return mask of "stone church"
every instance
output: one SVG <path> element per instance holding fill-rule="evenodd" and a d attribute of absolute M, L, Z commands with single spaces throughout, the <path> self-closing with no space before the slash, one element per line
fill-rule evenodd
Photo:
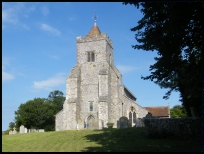
<path fill-rule="evenodd" d="M 114 52 L 113 45 L 107 34 L 101 32 L 96 24 L 96 17 L 94 25 L 87 35 L 83 38 L 80 36 L 76 38 L 77 48 L 76 50 L 77 62 L 75 66 L 72 69 L 66 80 L 66 99 L 63 105 L 63 109 L 55 115 L 55 130 L 58 131 L 62 130 L 91 129 L 101 129 L 107 127 L 107 123 L 114 123 L 113 128 L 121 128 L 121 117 L 127 117 L 129 122 L 133 127 L 136 123 L 136 119 L 145 117 L 148 113 L 148 110 L 141 106 L 136 102 L 136 97 L 122 82 L 122 76 L 118 69 L 114 65 Z"/>

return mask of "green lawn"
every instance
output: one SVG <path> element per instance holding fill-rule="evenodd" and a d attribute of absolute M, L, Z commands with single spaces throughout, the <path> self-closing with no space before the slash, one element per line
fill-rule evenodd
<path fill-rule="evenodd" d="M 181 139 L 177 138 L 155 139 L 149 139 L 144 137 L 143 128 L 129 128 L 125 129 L 121 129 L 99 130 L 80 130 L 78 131 L 74 130 L 60 131 L 56 132 L 32 133 L 27 134 L 5 135 L 2 136 L 2 152 L 19 152 L 21 151 L 26 152 L 115 152 L 163 152 L 201 152 L 202 142 L 201 136 L 195 136 L 192 138 Z"/>

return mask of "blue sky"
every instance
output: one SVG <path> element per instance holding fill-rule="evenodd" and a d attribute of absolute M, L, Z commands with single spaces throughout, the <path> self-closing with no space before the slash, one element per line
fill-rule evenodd
<path fill-rule="evenodd" d="M 2 4 L 2 130 L 6 130 L 10 122 L 13 122 L 15 114 L 13 113 L 18 109 L 19 105 L 35 98 L 47 98 L 50 92 L 56 90 L 60 90 L 65 94 L 66 85 L 65 84 L 66 78 L 72 69 L 76 64 L 76 37 L 80 36 L 84 37 L 90 31 L 94 24 L 94 10 L 96 10 L 97 20 L 97 24 L 101 32 L 106 33 L 112 41 L 114 46 L 114 64 L 119 69 L 123 76 L 123 83 L 137 98 L 137 103 L 144 107 L 151 106 L 167 106 L 169 102 L 171 108 L 176 105 L 180 105 L 178 92 L 173 92 L 169 100 L 165 100 L 162 98 L 168 89 L 162 89 L 151 81 L 143 80 L 140 77 L 150 75 L 149 66 L 155 63 L 154 57 L 158 56 L 156 52 L 136 50 L 130 46 L 136 44 L 135 33 L 129 30 L 137 25 L 138 20 L 142 18 L 142 13 L 136 7 L 129 5 L 124 5 L 120 2 L 107 2 L 109 3 L 99 2 L 95 3 L 79 2 L 73 3 L 63 2 L 36 2 L 19 3 L 10 2 Z"/>

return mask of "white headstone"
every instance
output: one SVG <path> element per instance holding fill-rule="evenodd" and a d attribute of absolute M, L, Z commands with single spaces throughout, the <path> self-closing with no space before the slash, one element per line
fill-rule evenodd
<path fill-rule="evenodd" d="M 44 129 L 39 129 L 38 132 L 44 132 Z"/>
<path fill-rule="evenodd" d="M 9 135 L 12 135 L 13 133 L 13 131 L 11 129 L 9 132 Z"/>
<path fill-rule="evenodd" d="M 27 133 L 27 128 L 25 128 L 24 131 L 24 133 Z"/>
<path fill-rule="evenodd" d="M 20 127 L 20 133 L 25 133 L 25 128 L 22 124 Z"/>
<path fill-rule="evenodd" d="M 13 130 L 14 128 L 13 133 L 13 134 L 17 134 L 16 128 L 14 126 Z"/>

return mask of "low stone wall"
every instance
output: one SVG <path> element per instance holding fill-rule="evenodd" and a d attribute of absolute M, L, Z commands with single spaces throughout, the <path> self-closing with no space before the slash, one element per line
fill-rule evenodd
<path fill-rule="evenodd" d="M 195 118 L 197 117 L 192 118 L 188 117 L 190 118 L 145 118 L 143 119 L 145 127 L 145 136 L 149 137 L 153 137 L 160 138 L 172 135 L 181 136 L 188 135 L 201 134 L 201 118 Z"/>

